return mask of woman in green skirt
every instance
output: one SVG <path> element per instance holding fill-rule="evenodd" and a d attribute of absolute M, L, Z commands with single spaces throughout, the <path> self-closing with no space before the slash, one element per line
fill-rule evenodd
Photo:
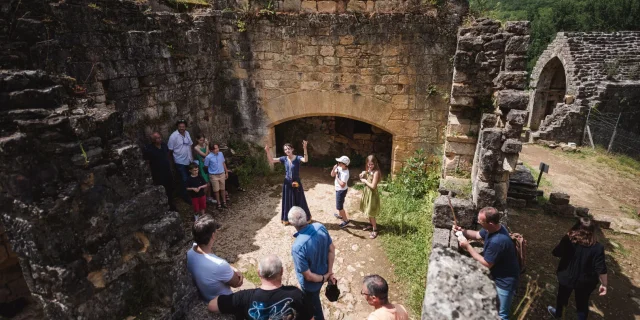
<path fill-rule="evenodd" d="M 194 147 L 195 154 L 198 161 L 199 171 L 200 174 L 207 184 L 206 192 L 206 196 L 207 202 L 213 202 L 210 192 L 211 185 L 209 183 L 209 176 L 204 168 L 204 158 L 210 153 L 208 141 L 202 133 L 197 136 L 197 143 Z"/>
<path fill-rule="evenodd" d="M 381 177 L 380 168 L 377 160 L 374 155 L 370 155 L 366 158 L 365 167 L 366 171 L 363 171 L 360 175 L 360 181 L 366 185 L 363 191 L 363 196 L 360 203 L 360 210 L 364 212 L 369 218 L 371 224 L 362 229 L 365 231 L 370 231 L 369 239 L 374 239 L 377 237 L 378 233 L 376 222 L 376 217 L 380 211 L 380 199 L 377 187 Z"/>

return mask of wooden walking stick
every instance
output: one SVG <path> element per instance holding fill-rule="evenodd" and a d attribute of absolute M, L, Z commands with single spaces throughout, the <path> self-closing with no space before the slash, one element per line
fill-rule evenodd
<path fill-rule="evenodd" d="M 454 225 L 458 225 L 457 219 L 455 214 L 454 209 L 451 203 L 451 200 L 449 195 L 447 195 L 448 200 L 448 204 L 452 212 L 453 217 L 454 221 Z"/>

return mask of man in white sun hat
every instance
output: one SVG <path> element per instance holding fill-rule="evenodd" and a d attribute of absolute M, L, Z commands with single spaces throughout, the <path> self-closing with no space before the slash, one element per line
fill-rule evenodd
<path fill-rule="evenodd" d="M 346 156 L 342 156 L 336 159 L 337 163 L 333 168 L 331 172 L 331 176 L 335 178 L 334 185 L 335 183 L 336 197 L 336 210 L 339 212 L 334 214 L 335 217 L 342 220 L 339 226 L 341 228 L 345 228 L 350 222 L 350 221 L 346 212 L 344 209 L 344 202 L 347 194 L 348 188 L 349 173 L 348 166 L 351 160 Z"/>

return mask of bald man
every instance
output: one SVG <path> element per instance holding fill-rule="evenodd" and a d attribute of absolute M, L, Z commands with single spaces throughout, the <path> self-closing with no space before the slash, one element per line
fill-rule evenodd
<path fill-rule="evenodd" d="M 173 199 L 174 183 L 171 170 L 171 156 L 167 144 L 162 141 L 162 136 L 157 132 L 153 132 L 150 137 L 152 143 L 146 146 L 143 152 L 143 156 L 150 168 L 154 185 L 163 185 L 168 199 L 170 210 L 177 211 Z"/>

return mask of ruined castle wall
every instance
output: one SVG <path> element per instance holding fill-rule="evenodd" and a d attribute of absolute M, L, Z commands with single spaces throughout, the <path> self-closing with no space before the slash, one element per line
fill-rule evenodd
<path fill-rule="evenodd" d="M 480 132 L 480 118 L 483 113 L 492 112 L 498 107 L 505 110 L 526 108 L 528 98 L 523 91 L 526 84 L 526 56 L 529 40 L 529 22 L 506 22 L 503 27 L 500 22 L 487 19 L 478 19 L 470 25 L 460 28 L 458 32 L 458 43 L 454 61 L 454 72 L 450 100 L 444 157 L 443 176 L 453 176 L 470 177 L 476 152 L 477 138 Z M 499 89 L 505 89 L 498 95 L 494 95 Z"/>
<path fill-rule="evenodd" d="M 532 135 L 533 139 L 550 140 L 561 142 L 581 142 L 589 108 L 597 107 L 601 111 L 619 109 L 619 101 L 637 105 L 640 101 L 634 92 L 640 81 L 640 32 L 623 31 L 613 33 L 591 32 L 570 32 L 558 33 L 555 39 L 539 58 L 531 74 L 531 97 L 529 105 L 530 123 L 543 120 L 539 130 Z M 560 61 L 565 71 L 566 79 L 566 94 L 574 97 L 575 101 L 557 105 L 552 114 L 545 116 L 544 112 L 547 102 L 546 90 L 550 84 L 546 80 L 550 71 L 549 65 Z"/>

